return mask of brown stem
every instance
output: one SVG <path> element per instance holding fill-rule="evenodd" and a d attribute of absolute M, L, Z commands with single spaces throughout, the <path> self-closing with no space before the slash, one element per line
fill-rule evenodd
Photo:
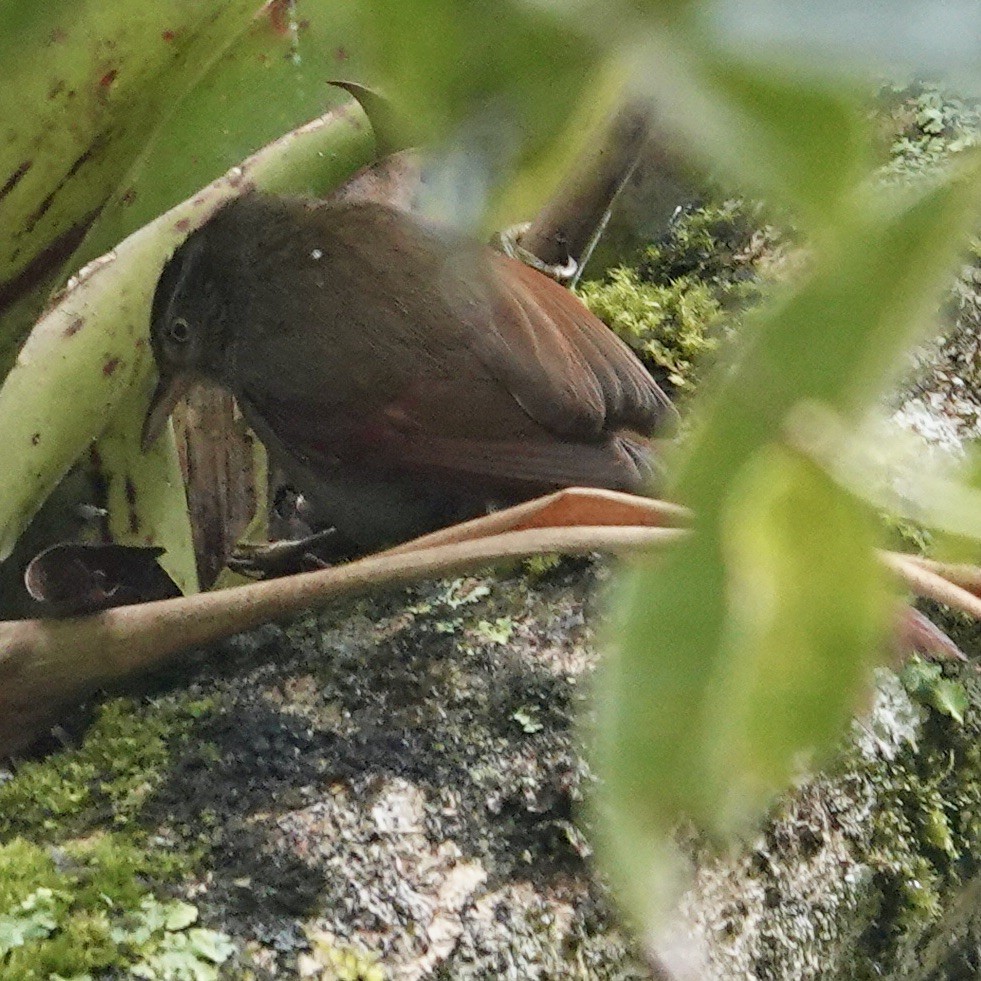
<path fill-rule="evenodd" d="M 650 131 L 648 107 L 637 103 L 628 103 L 619 110 L 612 120 L 607 133 L 590 152 L 586 153 L 563 182 L 553 197 L 541 210 L 521 239 L 521 246 L 548 266 L 563 267 L 571 258 L 580 267 L 584 265 L 595 239 L 605 223 L 610 207 L 636 165 Z"/>
<path fill-rule="evenodd" d="M 675 541 L 686 532 L 672 528 L 593 526 L 568 528 L 527 528 L 473 541 L 454 542 L 397 554 L 377 555 L 338 567 L 211 593 L 108 610 L 91 616 L 62 620 L 26 620 L 0 623 L 0 752 L 10 753 L 30 743 L 67 703 L 107 683 L 160 667 L 184 649 L 203 644 L 349 596 L 441 575 L 456 574 L 497 562 L 547 552 L 581 554 L 599 550 L 621 552 L 641 550 Z"/>
<path fill-rule="evenodd" d="M 981 568 L 975 565 L 942 563 L 919 556 L 908 556 L 912 562 L 975 595 L 981 597 Z"/>
<path fill-rule="evenodd" d="M 920 596 L 931 599 L 964 612 L 981 620 L 981 598 L 921 564 L 921 561 L 912 556 L 890 552 L 881 552 L 880 556 L 886 565 L 900 576 L 912 592 Z"/>

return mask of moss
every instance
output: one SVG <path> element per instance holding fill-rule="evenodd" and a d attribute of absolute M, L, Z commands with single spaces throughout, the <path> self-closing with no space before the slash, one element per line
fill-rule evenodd
<path fill-rule="evenodd" d="M 183 740 L 195 718 L 208 709 L 208 703 L 161 704 L 154 710 L 142 712 L 132 700 L 118 699 L 99 706 L 96 719 L 79 748 L 60 752 L 40 761 L 19 765 L 15 778 L 0 786 L 0 842 L 20 833 L 38 840 L 56 842 L 103 822 L 108 811 L 116 828 L 131 828 L 144 802 L 167 773 L 173 746 Z"/>
<path fill-rule="evenodd" d="M 81 746 L 22 764 L 0 789 L 0 967 L 5 977 L 46 979 L 56 975 L 67 977 L 135 965 L 162 944 L 174 942 L 161 927 L 156 933 L 146 925 L 147 911 L 156 901 L 153 894 L 187 878 L 200 855 L 189 849 L 161 848 L 160 828 L 144 821 L 145 805 L 165 779 L 195 720 L 210 709 L 210 702 L 169 700 L 143 707 L 129 699 L 116 699 L 102 705 Z M 207 976 L 210 963 L 205 956 L 202 978 Z M 199 955 L 185 951 L 188 965 Z"/>
<path fill-rule="evenodd" d="M 610 270 L 603 281 L 584 283 L 580 292 L 585 303 L 640 354 L 643 359 L 682 394 L 694 388 L 703 375 L 711 353 L 738 328 L 741 312 L 761 299 L 768 281 L 781 273 L 787 253 L 784 237 L 766 222 L 761 209 L 738 200 L 727 200 L 684 211 L 661 240 L 646 247 L 631 263 Z"/>
<path fill-rule="evenodd" d="M 666 286 L 688 277 L 706 283 L 725 308 L 731 308 L 751 302 L 759 297 L 758 283 L 760 276 L 786 251 L 786 235 L 770 224 L 761 206 L 736 198 L 705 203 L 684 212 L 673 222 L 668 234 L 659 241 L 646 247 L 638 258 L 637 267 L 643 279 L 653 284 Z"/>
<path fill-rule="evenodd" d="M 978 740 L 981 735 L 981 687 L 972 670 L 950 664 L 943 669 L 949 683 L 963 685 L 969 702 L 962 723 L 926 699 L 921 702 L 923 720 L 917 741 L 907 743 L 891 763 L 877 757 L 858 764 L 859 778 L 875 787 L 876 806 L 872 815 L 868 853 L 864 858 L 874 872 L 880 907 L 863 936 L 856 964 L 872 965 L 886 976 L 908 976 L 911 964 L 918 962 L 923 937 L 948 914 L 952 899 L 978 874 L 978 856 L 981 831 L 981 753 Z"/>
<path fill-rule="evenodd" d="M 5 977 L 24 979 L 47 979 L 52 974 L 67 976 L 134 963 L 134 944 L 120 942 L 118 930 L 139 912 L 149 892 L 151 879 L 175 873 L 175 860 L 171 856 L 135 845 L 120 834 L 108 834 L 64 843 L 59 849 L 46 848 L 17 837 L 0 848 L 0 959 Z M 3 936 L 14 940 L 5 946 Z"/>
<path fill-rule="evenodd" d="M 390 976 L 380 963 L 377 955 L 365 952 L 352 946 L 337 944 L 329 935 L 314 932 L 310 935 L 311 952 L 304 957 L 305 965 L 311 973 L 316 972 L 316 976 L 325 981 L 383 981 Z"/>
<path fill-rule="evenodd" d="M 722 310 L 706 285 L 688 277 L 667 287 L 642 282 L 637 271 L 624 267 L 612 269 L 605 283 L 585 283 L 581 290 L 581 297 L 590 309 L 622 337 L 650 363 L 664 370 L 669 381 L 677 388 L 688 388 L 695 382 L 695 366 L 703 356 L 717 346 L 716 334 L 722 325 Z"/>

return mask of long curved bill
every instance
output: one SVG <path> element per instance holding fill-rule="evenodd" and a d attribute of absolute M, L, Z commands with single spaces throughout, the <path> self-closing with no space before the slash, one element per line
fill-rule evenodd
<path fill-rule="evenodd" d="M 149 403 L 142 430 L 141 449 L 145 452 L 158 438 L 178 401 L 184 396 L 190 387 L 192 379 L 181 373 L 168 376 L 161 376 Z"/>

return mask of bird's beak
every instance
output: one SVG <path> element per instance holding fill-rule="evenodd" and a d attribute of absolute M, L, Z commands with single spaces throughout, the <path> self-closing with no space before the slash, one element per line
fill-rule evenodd
<path fill-rule="evenodd" d="M 144 452 L 154 443 L 164 429 L 166 423 L 178 401 L 185 395 L 191 384 L 191 378 L 184 374 L 177 373 L 170 375 L 162 374 L 149 403 L 142 430 L 141 447 Z"/>

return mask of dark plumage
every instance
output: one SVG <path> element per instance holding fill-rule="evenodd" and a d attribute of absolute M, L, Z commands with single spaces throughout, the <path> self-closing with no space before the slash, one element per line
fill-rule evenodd
<path fill-rule="evenodd" d="M 150 338 L 162 378 L 146 421 L 145 442 L 154 439 L 187 381 L 204 375 L 233 391 L 249 423 L 314 505 L 323 522 L 333 524 L 357 551 L 368 551 L 480 513 L 495 503 L 509 503 L 572 484 L 638 491 L 649 473 L 650 435 L 670 403 L 630 350 L 567 290 L 524 264 L 400 211 L 375 203 L 325 203 L 252 194 L 229 203 L 180 247 L 161 273 L 153 304 Z"/>

